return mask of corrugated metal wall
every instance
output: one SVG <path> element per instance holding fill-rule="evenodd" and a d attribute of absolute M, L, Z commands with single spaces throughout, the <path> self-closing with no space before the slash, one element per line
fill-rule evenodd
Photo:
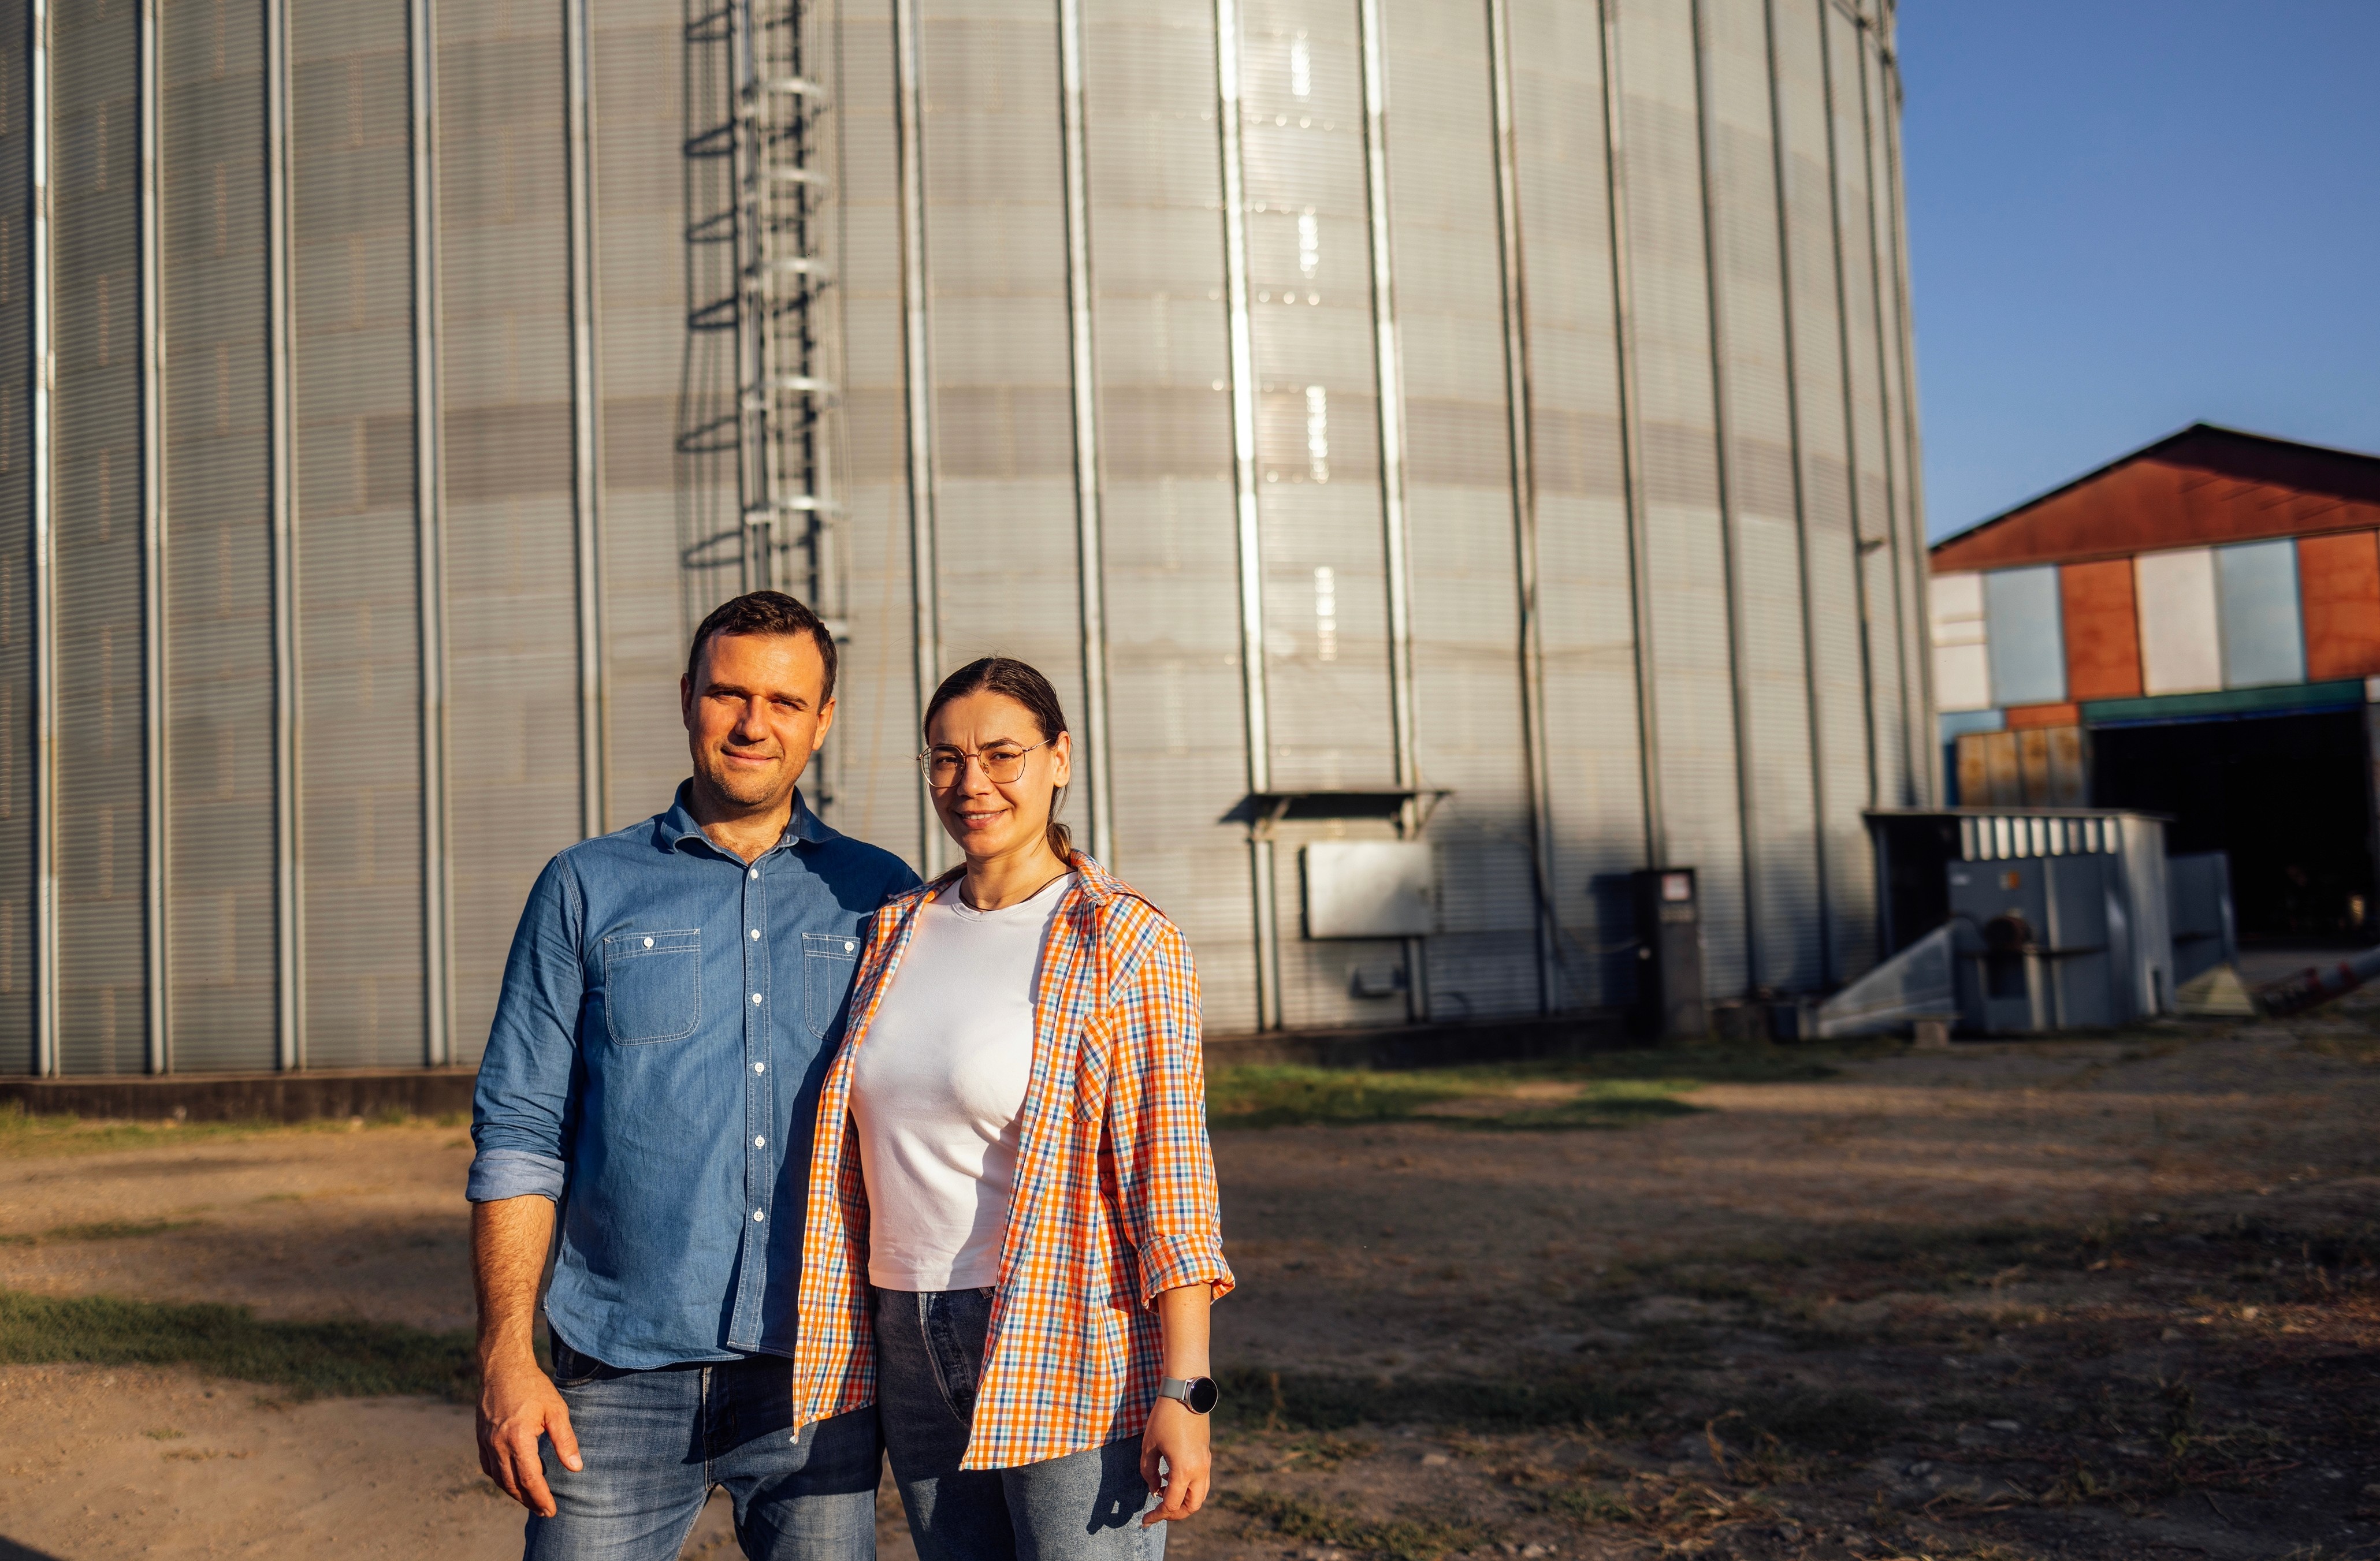
<path fill-rule="evenodd" d="M 407 11 L 401 6 L 291 6 L 291 224 L 300 794 L 304 970 L 303 1059 L 311 1067 L 403 1065 L 428 1060 L 429 1014 L 422 740 L 424 627 L 417 432 L 409 59 Z"/>
<path fill-rule="evenodd" d="M 32 485 L 31 159 L 29 79 L 30 29 L 27 0 L 0 4 L 0 73 L 12 86 L 0 96 L 0 1068 L 12 1072 L 35 1071 L 42 1061 L 36 1047 L 35 806 L 36 803 L 34 643 L 36 624 Z"/>
<path fill-rule="evenodd" d="M 166 327 L 162 417 L 166 557 L 167 918 L 173 1068 L 267 1070 L 274 1065 L 276 953 L 272 484 L 263 8 L 174 0 L 160 6 L 161 306 Z"/>
<path fill-rule="evenodd" d="M 725 208 L 724 151 L 715 142 L 726 106 L 718 41 L 688 42 L 698 7 L 658 6 L 634 0 L 589 0 L 593 137 L 595 317 L 603 514 L 605 705 L 609 737 L 606 828 L 619 828 L 662 809 L 687 766 L 677 703 L 690 594 L 707 610 L 720 572 L 686 563 L 706 564 L 716 550 L 698 547 L 702 537 L 734 523 L 732 426 L 723 454 L 698 453 L 723 441 L 698 426 L 719 414 L 712 387 L 721 375 L 734 388 L 731 327 L 705 309 L 734 295 L 710 267 L 705 277 L 717 291 L 697 300 L 688 256 L 728 248 L 726 238 L 706 234 L 702 246 L 688 242 L 697 209 L 712 217 Z M 723 518 L 711 511 L 722 478 L 730 490 Z M 562 62 L 549 54 L 544 66 L 559 84 Z M 547 296 L 559 302 L 562 289 L 547 278 Z"/>
<path fill-rule="evenodd" d="M 454 1059 L 474 1061 L 488 1032 L 509 939 L 530 885 L 552 853 L 581 836 L 569 309 L 567 286 L 524 286 L 523 278 L 569 275 L 561 6 L 552 0 L 476 0 L 437 10 L 438 234 L 450 845 L 452 849 Z"/>
<path fill-rule="evenodd" d="M 75 714 L 57 725 L 54 834 L 58 871 L 58 1060 L 64 1072 L 142 1072 L 147 1062 L 145 788 L 143 550 L 140 176 L 137 9 L 88 5 L 53 14 L 55 502 L 54 520 L 58 709 Z"/>
<path fill-rule="evenodd" d="M 1536 486 L 1553 865 L 1552 892 L 1561 923 L 1560 1007 L 1616 1004 L 1633 998 L 1634 960 L 1625 873 L 1646 864 L 1647 849 L 1630 534 L 1633 485 L 1623 420 L 1604 30 L 1597 7 L 1560 0 L 1513 0 L 1511 36 L 1519 203 L 1524 225 L 1529 419 Z"/>
<path fill-rule="evenodd" d="M 1522 635 L 1500 245 L 1481 241 L 1499 230 L 1493 65 L 1484 7 L 1384 6 L 1396 319 L 1402 355 L 1404 465 L 1412 577 L 1416 784 L 1453 791 L 1428 823 L 1440 870 L 1439 935 L 1428 940 L 1427 994 L 1431 1013 L 1452 1019 L 1535 1013 L 1541 1001 L 1533 859 L 1534 805 L 1519 650 Z"/>
<path fill-rule="evenodd" d="M 846 0 L 810 7 L 805 68 L 825 84 L 835 510 L 809 586 L 845 634 L 839 727 L 809 785 L 833 824 L 929 865 L 947 859 L 915 776 L 918 699 L 952 666 L 993 650 L 1034 660 L 1059 684 L 1084 747 L 1071 817 L 1192 934 L 1215 1031 L 1614 1005 L 1633 995 L 1625 873 L 1654 858 L 1701 868 L 1714 992 L 1825 988 L 1866 967 L 1876 938 L 1863 808 L 1926 800 L 1935 787 L 1890 8 L 1793 0 Z M 704 611 L 755 581 L 738 491 L 733 11 L 599 0 L 225 8 L 162 0 L 154 115 L 142 118 L 139 7 L 70 7 L 56 22 L 55 280 L 34 306 L 30 215 L 0 228 L 0 827 L 30 841 L 41 710 L 67 711 L 55 764 L 56 1066 L 70 1071 L 470 1061 L 484 1037 L 504 944 L 530 876 L 559 845 L 662 808 L 686 764 L 674 698 L 686 636 Z M 1394 805 L 1324 801 L 1263 832 L 1263 793 L 1435 794 L 1441 928 L 1420 947 L 1303 938 L 1300 845 L 1397 832 Z M 0 1059 L 42 1064 L 33 851 L 0 849 Z M 32 333 L 55 321 L 54 571 L 33 569 Z M 272 62 L 285 24 L 288 405 L 276 409 Z M 30 212 L 25 93 L 1 93 L 0 211 Z M 568 33 L 584 22 L 590 136 L 574 143 Z M 42 591 L 55 595 L 55 687 L 34 676 Z M 159 147 L 158 229 L 140 226 L 143 129 Z M 144 288 L 166 328 L 155 381 L 145 381 Z M 0 40 L 0 69 L 28 79 L 22 25 Z M 1080 53 L 1079 163 L 1062 71 Z M 286 412 L 292 483 L 279 486 L 273 430 Z M 146 678 L 171 690 L 151 741 Z M 1113 793 L 1097 797 L 1096 728 Z"/>
<path fill-rule="evenodd" d="M 1216 232 L 1220 194 L 1215 75 L 1215 11 L 1209 0 L 1089 0 L 1084 9 L 1091 253 L 1096 308 L 1109 675 L 1119 694 L 1111 699 L 1117 859 L 1135 883 L 1180 923 L 1193 940 L 1209 1012 L 1250 1016 L 1257 1009 L 1257 973 L 1248 853 L 1243 826 L 1226 821 L 1248 790 L 1241 672 L 1223 248 Z"/>

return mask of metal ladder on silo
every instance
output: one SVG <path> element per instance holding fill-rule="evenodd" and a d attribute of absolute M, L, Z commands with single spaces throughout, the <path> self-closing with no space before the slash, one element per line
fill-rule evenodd
<path fill-rule="evenodd" d="M 829 103 L 821 81 L 804 69 L 809 0 L 733 0 L 733 62 L 737 283 L 739 498 L 744 526 L 744 587 L 792 590 L 841 628 L 833 541 L 840 508 L 832 501 L 832 451 L 829 421 L 838 393 L 830 372 L 832 284 L 823 256 L 826 202 L 832 192 L 822 166 Z"/>

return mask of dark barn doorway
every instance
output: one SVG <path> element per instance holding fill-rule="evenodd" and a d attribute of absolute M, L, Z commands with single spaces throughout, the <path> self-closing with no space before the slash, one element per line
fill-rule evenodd
<path fill-rule="evenodd" d="M 2091 735 L 2094 803 L 2170 816 L 2167 849 L 2174 854 L 2219 850 L 2228 852 L 2237 925 L 2241 935 L 2273 938 L 2351 933 L 2368 918 L 2374 891 L 2373 820 L 2363 713 L 2360 709 L 2315 714 L 2097 729 Z"/>

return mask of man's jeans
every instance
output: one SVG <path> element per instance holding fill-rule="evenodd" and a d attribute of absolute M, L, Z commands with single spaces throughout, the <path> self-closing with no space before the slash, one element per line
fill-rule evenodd
<path fill-rule="evenodd" d="M 968 1440 L 994 1291 L 986 1289 L 939 1292 L 872 1291 L 880 1411 L 883 1434 L 920 1561 L 1161 1561 L 1166 1526 L 1142 1527 L 1141 1517 L 1158 1503 L 1139 1475 L 1140 1439 L 1130 1437 L 1046 1462 L 994 1470 L 959 1470 Z"/>
<path fill-rule="evenodd" d="M 548 1439 L 540 1445 L 545 1475 L 558 1507 L 556 1518 L 528 1518 L 526 1561 L 675 1561 L 713 1486 L 723 1486 L 734 1502 L 735 1530 L 745 1555 L 755 1561 L 873 1561 L 880 1446 L 874 1409 L 855 1410 L 792 1434 L 791 1361 L 770 1356 L 646 1371 L 615 1370 L 553 1341 L 554 1375 L 581 1449 L 584 1470 L 574 1473 L 562 1465 Z"/>

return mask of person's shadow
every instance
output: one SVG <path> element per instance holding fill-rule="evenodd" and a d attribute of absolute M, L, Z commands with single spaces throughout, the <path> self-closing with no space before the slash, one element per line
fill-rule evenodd
<path fill-rule="evenodd" d="M 61 1561 L 58 1557 L 11 1540 L 0 1534 L 0 1561 Z"/>

